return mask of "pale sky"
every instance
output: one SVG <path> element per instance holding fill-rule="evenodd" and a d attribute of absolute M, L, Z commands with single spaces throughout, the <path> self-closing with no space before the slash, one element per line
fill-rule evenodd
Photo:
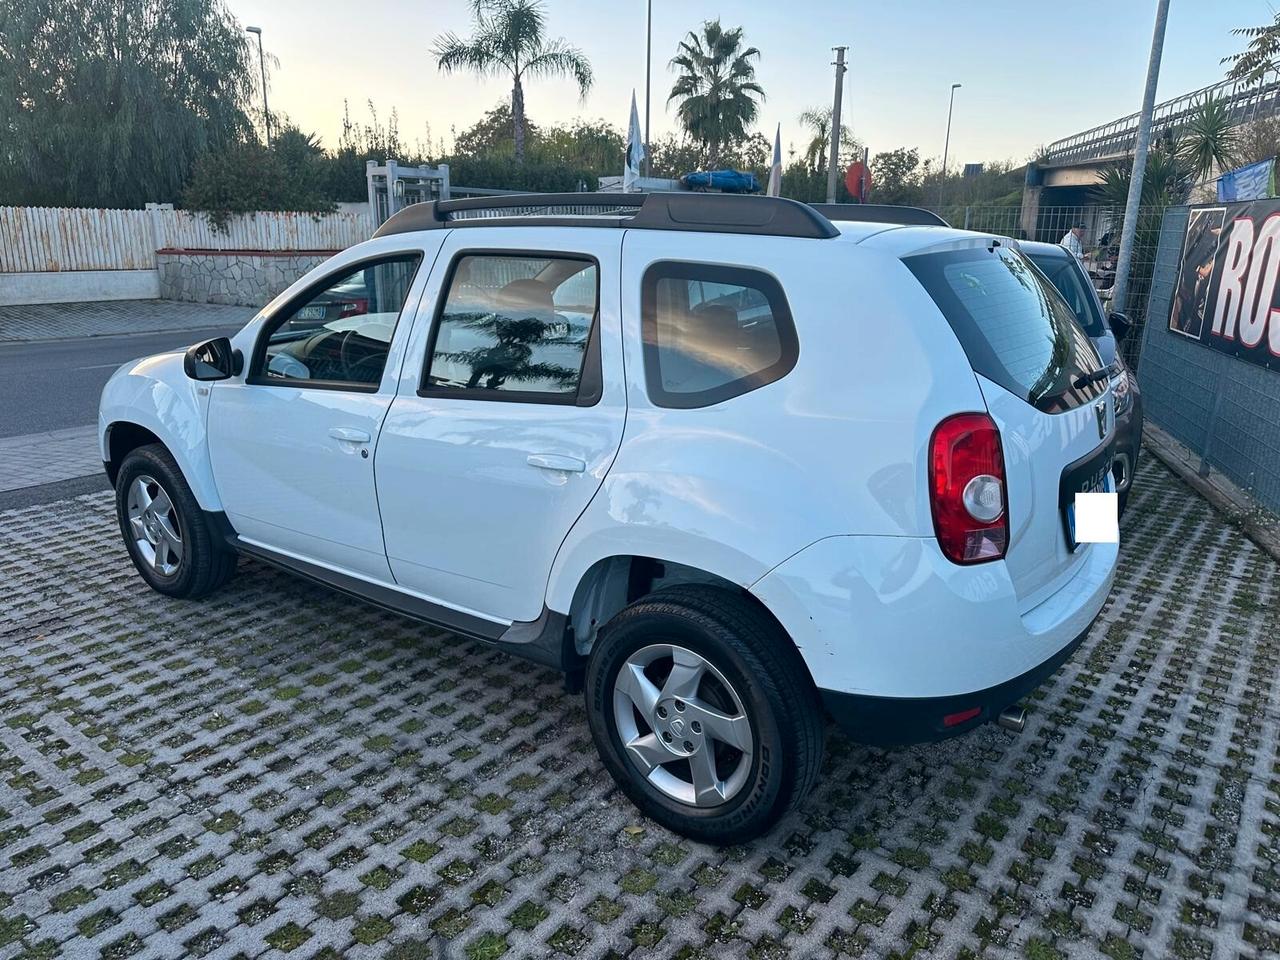
<path fill-rule="evenodd" d="M 810 105 L 829 108 L 833 91 L 832 44 L 850 45 L 844 96 L 844 120 L 873 152 L 915 145 L 925 157 L 942 154 L 949 85 L 958 81 L 950 163 L 1026 159 L 1036 147 L 1139 109 L 1150 45 L 1156 0 L 768 0 L 740 0 L 734 4 L 688 0 L 653 0 L 653 137 L 677 127 L 665 103 L 674 75 L 666 66 L 682 36 L 708 18 L 744 27 L 746 42 L 761 49 L 757 78 L 767 93 L 758 128 L 771 139 L 775 125 L 781 122 L 784 151 L 803 140 L 796 116 Z M 345 97 L 356 119 L 367 118 L 366 101 L 372 97 L 383 119 L 396 107 L 403 140 L 424 140 L 429 123 L 432 144 L 470 125 L 497 102 L 509 99 L 509 82 L 440 74 L 430 53 L 434 38 L 448 30 L 471 33 L 467 0 L 227 0 L 227 6 L 243 23 L 262 27 L 264 45 L 279 61 L 270 78 L 270 107 L 335 146 Z M 557 123 L 577 117 L 604 118 L 624 129 L 634 88 L 643 120 L 645 71 L 645 1 L 546 0 L 550 34 L 578 46 L 591 60 L 597 80 L 584 102 L 569 81 L 534 81 L 526 85 L 526 111 L 535 123 Z M 1229 30 L 1271 21 L 1275 5 L 1267 0 L 1172 0 L 1159 92 L 1160 100 L 1221 80 L 1220 58 L 1243 47 Z"/>

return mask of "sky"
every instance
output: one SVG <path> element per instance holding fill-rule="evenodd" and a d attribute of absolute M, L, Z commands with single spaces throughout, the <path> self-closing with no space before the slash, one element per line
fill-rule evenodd
<path fill-rule="evenodd" d="M 950 147 L 951 164 L 1000 160 L 1025 161 L 1038 147 L 1140 109 L 1156 5 L 1155 0 L 745 0 L 733 4 L 688 0 L 653 0 L 652 137 L 677 129 L 674 112 L 664 103 L 675 75 L 666 66 L 682 36 L 708 18 L 744 27 L 746 42 L 762 50 L 756 74 L 767 95 L 757 127 L 770 138 L 780 123 L 784 151 L 803 146 L 798 114 L 808 107 L 830 108 L 834 79 L 832 45 L 849 45 L 842 118 L 874 153 L 902 146 L 919 147 L 923 158 L 942 155 L 950 85 L 958 82 Z M 470 3 L 462 0 L 225 0 L 241 23 L 262 27 L 266 52 L 278 60 L 269 78 L 270 107 L 335 147 L 345 98 L 355 120 L 367 119 L 370 98 L 383 119 L 396 108 L 403 141 L 447 142 L 496 104 L 509 99 L 510 82 L 440 73 L 431 52 L 434 39 L 446 31 L 470 35 Z M 602 117 L 625 129 L 634 89 L 643 121 L 645 78 L 645 0 L 545 0 L 549 34 L 578 46 L 594 65 L 595 83 L 584 101 L 569 80 L 526 82 L 526 111 L 536 124 Z M 1157 98 L 1167 99 L 1223 79 L 1222 57 L 1243 48 L 1230 29 L 1270 22 L 1277 8 L 1267 0 L 1172 0 Z"/>

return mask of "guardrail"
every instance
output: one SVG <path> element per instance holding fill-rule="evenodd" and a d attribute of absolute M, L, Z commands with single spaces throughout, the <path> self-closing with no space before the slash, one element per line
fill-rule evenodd
<path fill-rule="evenodd" d="M 1249 85 L 1236 81 L 1223 81 L 1158 104 L 1153 112 L 1153 135 L 1158 136 L 1166 131 L 1172 131 L 1186 122 L 1207 96 L 1224 98 L 1229 115 L 1235 125 L 1280 115 L 1280 79 L 1257 85 Z M 1126 156 L 1132 152 L 1138 127 L 1139 114 L 1135 113 L 1051 143 L 1038 162 L 1040 166 L 1063 166 Z"/>

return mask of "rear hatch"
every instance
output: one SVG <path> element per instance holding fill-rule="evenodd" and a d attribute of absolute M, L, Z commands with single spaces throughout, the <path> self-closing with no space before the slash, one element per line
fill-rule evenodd
<path fill-rule="evenodd" d="M 1070 507 L 1078 490 L 1107 489 L 1114 436 L 1114 415 L 1107 373 L 1093 344 L 1053 285 L 1020 253 L 989 237 L 954 243 L 903 259 L 942 311 L 969 359 L 991 416 L 1000 431 L 1005 462 L 1009 519 L 1009 545 L 1005 561 L 1023 610 L 1037 604 L 1069 578 L 1091 548 L 1073 543 Z"/>

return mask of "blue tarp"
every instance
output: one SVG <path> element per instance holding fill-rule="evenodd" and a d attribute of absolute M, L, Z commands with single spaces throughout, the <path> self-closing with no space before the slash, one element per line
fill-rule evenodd
<path fill-rule="evenodd" d="M 730 193 L 752 193 L 761 191 L 759 183 L 753 174 L 740 172 L 732 169 L 688 173 L 681 178 L 681 183 L 689 189 L 716 189 Z"/>
<path fill-rule="evenodd" d="M 1218 179 L 1218 202 L 1234 202 L 1268 198 L 1275 195 L 1274 158 L 1224 172 Z"/>

